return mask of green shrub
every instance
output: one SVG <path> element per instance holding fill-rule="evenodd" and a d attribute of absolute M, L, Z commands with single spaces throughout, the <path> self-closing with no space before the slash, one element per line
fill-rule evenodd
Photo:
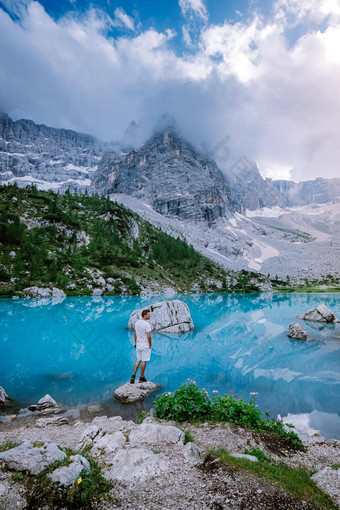
<path fill-rule="evenodd" d="M 258 461 L 263 461 L 270 462 L 270 460 L 263 451 L 263 450 L 256 448 L 252 448 L 252 450 L 248 450 L 246 447 L 244 450 L 244 454 L 251 455 L 252 455 L 258 458 L 260 460 Z"/>
<path fill-rule="evenodd" d="M 138 425 L 139 424 L 143 423 L 144 420 L 147 414 L 147 411 L 143 410 L 142 410 L 137 420 Z"/>
<path fill-rule="evenodd" d="M 264 419 L 255 402 L 255 392 L 251 397 L 249 402 L 244 401 L 241 397 L 237 397 L 230 394 L 227 395 L 214 397 L 210 399 L 207 392 L 198 388 L 194 381 L 189 381 L 173 393 L 169 392 L 163 394 L 158 397 L 155 402 L 155 416 L 162 419 L 173 420 L 180 422 L 188 421 L 189 422 L 210 421 L 215 422 L 228 422 L 251 429 L 258 432 L 263 432 L 271 434 L 275 434 L 283 438 L 293 447 L 301 450 L 305 449 L 302 442 L 296 433 L 292 431 L 287 431 L 282 421 L 274 419 Z M 266 417 L 269 418 L 269 413 L 266 411 Z"/>
<path fill-rule="evenodd" d="M 199 421 L 203 419 L 208 419 L 211 413 L 211 403 L 207 393 L 204 389 L 200 390 L 193 381 L 192 381 L 183 385 L 173 394 L 169 392 L 159 396 L 155 402 L 155 417 L 163 419 L 174 420 L 179 422 L 190 421 L 188 422 Z"/>
<path fill-rule="evenodd" d="M 193 442 L 195 441 L 193 436 L 191 432 L 187 430 L 186 432 L 185 430 L 184 444 L 187 444 L 189 442 Z"/>
<path fill-rule="evenodd" d="M 26 496 L 28 507 L 32 510 L 37 510 L 46 504 L 53 508 L 82 509 L 93 509 L 97 508 L 97 501 L 103 498 L 107 500 L 113 499 L 108 494 L 111 488 L 108 481 L 103 477 L 100 465 L 94 460 L 90 454 L 83 451 L 73 451 L 67 448 L 61 448 L 66 453 L 66 457 L 61 461 L 57 461 L 53 463 L 46 468 L 35 477 L 28 480 Z M 74 484 L 67 488 L 60 487 L 58 483 L 53 483 L 48 476 L 57 467 L 69 465 L 71 461 L 70 456 L 79 454 L 87 459 L 90 465 L 90 470 L 84 468 L 80 474 L 78 479 Z"/>

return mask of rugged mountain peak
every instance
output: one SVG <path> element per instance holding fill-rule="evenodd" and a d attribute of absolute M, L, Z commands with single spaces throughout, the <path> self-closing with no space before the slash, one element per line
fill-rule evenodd
<path fill-rule="evenodd" d="M 0 118 L 0 183 L 11 183 L 16 182 L 20 186 L 35 183 L 40 189 L 54 189 L 62 192 L 67 189 L 78 192 L 84 191 L 90 184 L 90 178 L 96 169 L 103 152 L 105 145 L 97 140 L 92 136 L 79 133 L 71 130 L 59 129 L 37 124 L 30 120 L 23 119 L 14 121 L 6 114 L 2 114 Z"/>
<path fill-rule="evenodd" d="M 93 192 L 106 193 L 125 193 L 136 197 L 151 205 L 154 210 L 167 216 L 175 216 L 181 219 L 187 219 L 206 222 L 211 225 L 225 215 L 226 208 L 224 190 L 224 179 L 223 175 L 215 163 L 202 155 L 192 146 L 180 137 L 176 129 L 167 122 L 162 129 L 155 130 L 155 134 L 142 146 L 118 157 L 116 154 L 107 153 L 100 164 L 90 187 Z"/>
<path fill-rule="evenodd" d="M 154 130 L 154 134 L 162 133 L 163 132 L 167 132 L 171 133 L 178 134 L 178 128 L 176 120 L 170 115 L 168 113 L 164 113 L 159 119 L 155 126 Z"/>

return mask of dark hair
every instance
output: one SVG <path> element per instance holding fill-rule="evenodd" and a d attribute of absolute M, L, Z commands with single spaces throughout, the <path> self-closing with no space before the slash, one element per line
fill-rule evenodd
<path fill-rule="evenodd" d="M 148 309 L 146 309 L 142 311 L 142 317 L 146 316 L 149 312 L 150 314 L 150 310 Z"/>

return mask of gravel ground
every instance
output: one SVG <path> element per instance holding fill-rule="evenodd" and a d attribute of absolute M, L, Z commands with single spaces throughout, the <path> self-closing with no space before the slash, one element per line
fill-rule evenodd
<path fill-rule="evenodd" d="M 169 470 L 144 482 L 137 481 L 126 483 L 114 481 L 111 493 L 116 499 L 115 503 L 100 502 L 95 506 L 96 510 L 112 510 L 117 508 L 145 510 L 192 510 L 203 510 L 207 509 L 224 510 L 232 509 L 249 510 L 266 509 L 285 510 L 314 509 L 311 504 L 295 500 L 281 489 L 255 477 L 250 474 L 233 469 L 211 459 L 203 460 L 204 453 L 221 445 L 231 452 L 243 453 L 244 448 L 258 447 L 273 459 L 278 459 L 292 466 L 303 466 L 311 470 L 319 471 L 324 468 L 340 462 L 340 441 L 309 440 L 306 444 L 308 448 L 307 453 L 290 451 L 286 454 L 279 444 L 271 443 L 267 438 L 238 427 L 182 424 L 182 428 L 191 432 L 197 445 L 202 451 L 202 461 L 197 464 L 192 464 L 183 457 L 183 445 L 163 443 L 153 446 L 166 457 L 169 463 Z M 42 440 L 47 439 L 72 448 L 78 448 L 80 435 L 88 427 L 90 423 L 72 420 L 66 425 L 39 427 L 33 421 L 24 425 L 13 424 L 1 424 L 0 433 L 0 443 L 10 440 L 18 442 L 29 439 Z M 10 472 L 0 471 L 0 510 L 26 509 L 24 496 L 25 488 L 23 482 L 12 482 Z M 114 432 L 118 425 L 112 421 L 112 425 L 106 424 L 105 430 Z M 104 454 L 99 461 L 104 469 L 109 459 Z M 334 500 L 340 502 L 339 490 L 335 488 L 333 495 Z M 127 428 L 135 426 L 132 422 L 125 422 Z M 96 424 L 101 425 L 97 418 Z"/>

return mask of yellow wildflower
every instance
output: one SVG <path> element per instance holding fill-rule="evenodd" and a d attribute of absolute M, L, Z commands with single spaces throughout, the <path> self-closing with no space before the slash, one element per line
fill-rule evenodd
<path fill-rule="evenodd" d="M 77 480 L 77 485 L 78 485 L 82 482 L 82 478 L 80 476 Z"/>

